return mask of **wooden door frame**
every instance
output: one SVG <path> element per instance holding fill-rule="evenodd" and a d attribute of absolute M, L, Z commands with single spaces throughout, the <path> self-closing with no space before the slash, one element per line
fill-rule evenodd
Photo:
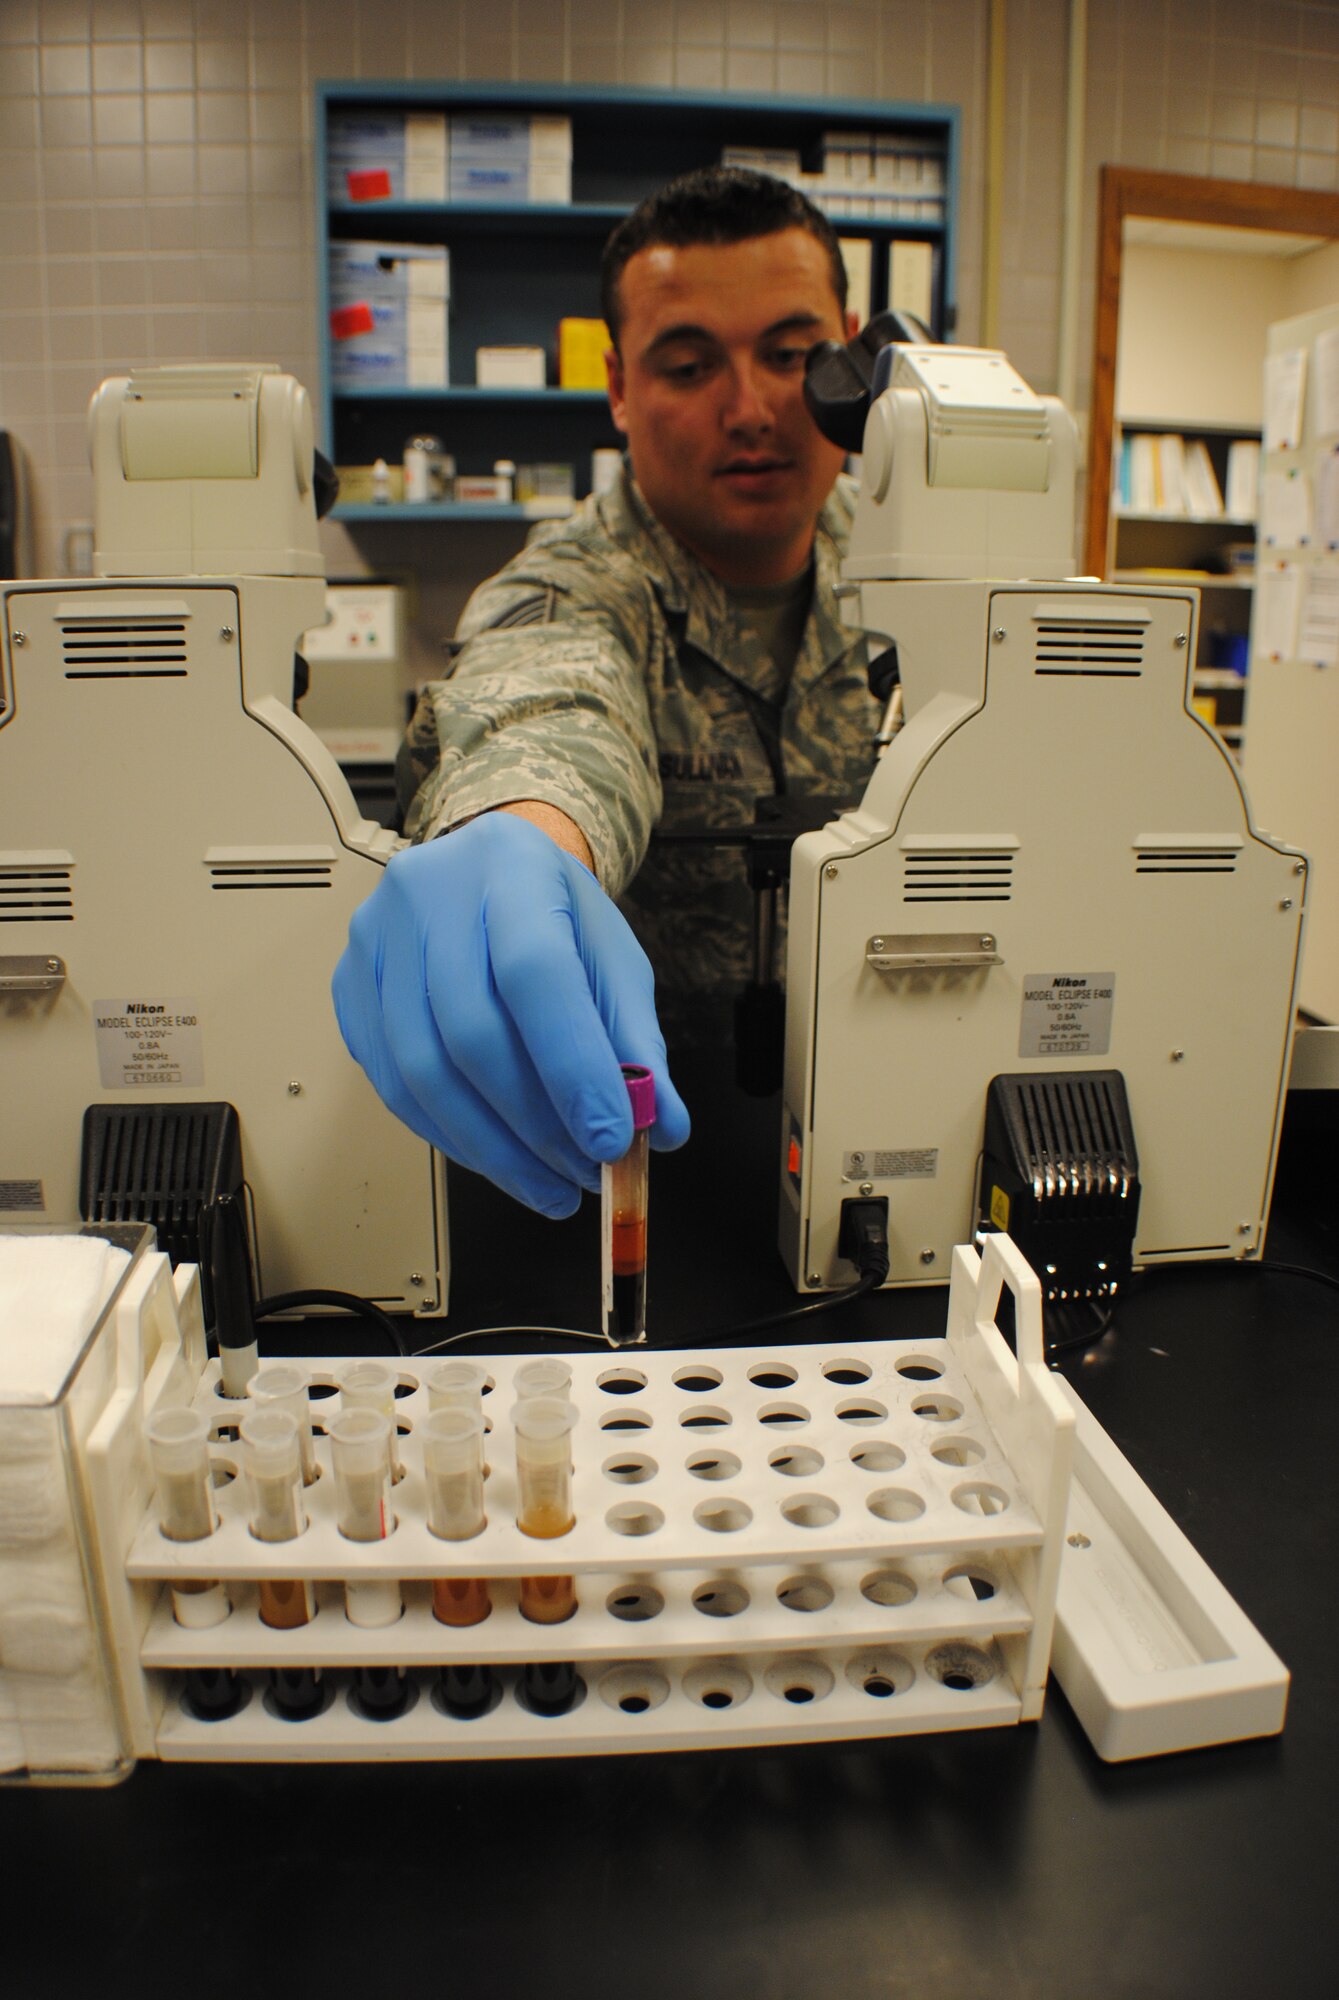
<path fill-rule="evenodd" d="M 1090 406 L 1083 573 L 1104 577 L 1107 561 L 1115 408 L 1115 389 L 1124 221 L 1128 217 L 1261 229 L 1339 239 L 1339 194 L 1253 183 L 1212 179 L 1107 165 L 1100 168 L 1097 294 Z"/>

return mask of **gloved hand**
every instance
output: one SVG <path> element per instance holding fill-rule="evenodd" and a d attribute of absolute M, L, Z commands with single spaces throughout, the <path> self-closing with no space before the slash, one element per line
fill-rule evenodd
<path fill-rule="evenodd" d="M 688 1138 L 689 1116 L 671 1081 L 654 1005 L 652 967 L 623 917 L 590 872 L 535 826 L 514 814 L 491 811 L 451 833 L 395 855 L 375 891 L 353 915 L 348 946 L 335 970 L 332 993 L 343 1038 L 388 1107 L 423 1139 L 544 1214 L 563 1217 L 576 1210 L 582 1187 L 599 1187 L 598 1162 L 620 1158 L 632 1139 L 631 1111 L 620 1062 L 644 1063 L 655 1075 L 656 1110 L 651 1145 L 670 1150 Z"/>

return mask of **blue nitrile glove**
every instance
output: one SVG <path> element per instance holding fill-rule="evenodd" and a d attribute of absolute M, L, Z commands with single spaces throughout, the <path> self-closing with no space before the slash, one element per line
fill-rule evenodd
<path fill-rule="evenodd" d="M 668 1075 L 665 1046 L 655 1013 L 651 964 L 621 914 L 589 871 L 538 828 L 516 815 L 496 811 L 391 859 L 380 884 L 352 918 L 349 944 L 335 970 L 332 995 L 344 1040 L 387 1106 L 420 1137 L 546 1215 L 567 1216 L 578 1206 L 582 1187 L 599 1187 L 598 1162 L 620 1158 L 632 1139 L 632 1118 L 620 1063 L 643 1063 L 655 1077 L 656 1115 L 651 1145 L 671 1149 L 688 1138 L 689 1116 Z"/>

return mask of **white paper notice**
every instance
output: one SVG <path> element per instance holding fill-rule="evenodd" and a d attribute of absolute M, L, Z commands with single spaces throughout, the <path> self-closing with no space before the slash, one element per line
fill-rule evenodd
<path fill-rule="evenodd" d="M 1311 482 L 1306 473 L 1298 469 L 1286 471 L 1266 471 L 1261 484 L 1260 507 L 1260 534 L 1266 545 L 1287 548 L 1306 546 L 1313 535 Z"/>
<path fill-rule="evenodd" d="M 1299 611 L 1301 573 L 1297 566 L 1289 564 L 1270 564 L 1257 571 L 1254 604 L 1253 652 L 1256 657 L 1275 659 L 1290 659 L 1294 657 Z"/>
<path fill-rule="evenodd" d="M 1330 548 L 1339 548 L 1339 451 L 1328 451 L 1319 455 L 1315 462 L 1314 489 L 1315 513 L 1314 530 L 1316 542 Z"/>
<path fill-rule="evenodd" d="M 1306 349 L 1293 349 L 1267 356 L 1264 372 L 1264 447 L 1266 451 L 1294 447 L 1300 442 Z"/>
<path fill-rule="evenodd" d="M 1316 437 L 1339 436 L 1339 328 L 1333 328 L 1316 336 L 1313 349 L 1313 397 L 1314 419 L 1312 435 Z"/>
<path fill-rule="evenodd" d="M 1315 566 L 1306 572 L 1301 595 L 1300 629 L 1296 649 L 1298 659 L 1329 667 L 1339 664 L 1339 568 Z"/>

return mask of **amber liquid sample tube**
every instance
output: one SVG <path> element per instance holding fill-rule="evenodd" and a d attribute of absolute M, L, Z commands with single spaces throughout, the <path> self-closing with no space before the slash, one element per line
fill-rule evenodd
<path fill-rule="evenodd" d="M 483 1416 L 478 1410 L 446 1407 L 431 1411 L 417 1429 L 423 1446 L 428 1531 L 446 1541 L 467 1541 L 480 1534 L 485 1526 L 483 1463 Z M 433 1585 L 433 1616 L 446 1625 L 461 1627 L 479 1623 L 489 1615 L 491 1600 L 486 1578 L 436 1578 Z"/>
<path fill-rule="evenodd" d="M 399 1458 L 395 1409 L 396 1371 L 387 1364 L 376 1360 L 362 1360 L 350 1365 L 340 1377 L 341 1409 L 346 1411 L 356 1408 L 373 1409 L 388 1419 L 388 1464 L 392 1482 L 398 1481 L 404 1471 Z"/>
<path fill-rule="evenodd" d="M 431 1411 L 420 1425 L 427 1496 L 427 1524 L 430 1532 L 446 1540 L 466 1542 L 485 1528 L 483 1444 L 484 1420 L 478 1407 L 444 1406 Z M 492 1705 L 496 1681 L 489 1665 L 447 1660 L 439 1670 L 439 1701 L 449 1714 L 464 1720 L 479 1716 Z M 451 1627 L 471 1627 L 488 1618 L 492 1607 L 488 1580 L 478 1576 L 436 1578 L 433 1583 L 433 1613 L 438 1622 Z"/>
<path fill-rule="evenodd" d="M 201 1541 L 213 1534 L 217 1521 L 208 1448 L 208 1423 L 201 1413 L 180 1407 L 156 1411 L 147 1422 L 145 1434 L 157 1487 L 160 1528 L 166 1538 L 175 1542 Z M 222 1582 L 180 1578 L 172 1583 L 173 1616 L 179 1625 L 199 1629 L 217 1625 L 229 1615 L 230 1603 Z"/>
<path fill-rule="evenodd" d="M 312 1433 L 307 1371 L 292 1362 L 267 1363 L 248 1380 L 246 1392 L 254 1405 L 287 1409 L 298 1424 L 299 1449 L 303 1486 L 310 1486 L 319 1474 Z"/>
<path fill-rule="evenodd" d="M 619 1160 L 603 1165 L 601 1175 L 602 1221 L 602 1330 L 609 1344 L 618 1348 L 645 1342 L 646 1270 L 649 1133 L 655 1117 L 654 1080 L 649 1069 L 625 1063 L 622 1068 L 633 1116 L 633 1136 L 629 1148 Z"/>
<path fill-rule="evenodd" d="M 300 1447 L 297 1422 L 289 1411 L 263 1407 L 250 1409 L 240 1423 L 240 1435 L 246 1450 L 246 1468 L 250 1493 L 252 1535 L 261 1542 L 279 1544 L 294 1540 L 308 1525 L 302 1499 Z M 290 1629 L 308 1624 L 315 1613 L 314 1591 L 310 1579 L 264 1579 L 260 1583 L 260 1620 L 274 1629 Z"/>
<path fill-rule="evenodd" d="M 572 1500 L 571 1437 L 577 1413 L 572 1403 L 554 1398 L 538 1397 L 516 1404 L 513 1414 L 518 1490 L 517 1524 L 523 1533 L 538 1539 L 554 1539 L 569 1532 L 575 1521 Z M 557 1624 L 571 1617 L 576 1609 L 575 1585 L 571 1575 L 545 1575 L 522 1578 L 520 1596 L 521 1615 L 536 1623 Z"/>
<path fill-rule="evenodd" d="M 308 1525 L 302 1495 L 299 1425 L 289 1410 L 263 1406 L 249 1408 L 240 1425 L 250 1496 L 252 1535 L 262 1542 L 280 1545 L 296 1538 Z M 262 1578 L 258 1584 L 260 1621 L 273 1629 L 290 1630 L 305 1626 L 315 1614 L 315 1594 L 310 1578 Z M 283 1719 L 299 1722 L 319 1712 L 323 1704 L 320 1670 L 308 1666 L 280 1664 L 270 1670 L 270 1699 Z"/>

